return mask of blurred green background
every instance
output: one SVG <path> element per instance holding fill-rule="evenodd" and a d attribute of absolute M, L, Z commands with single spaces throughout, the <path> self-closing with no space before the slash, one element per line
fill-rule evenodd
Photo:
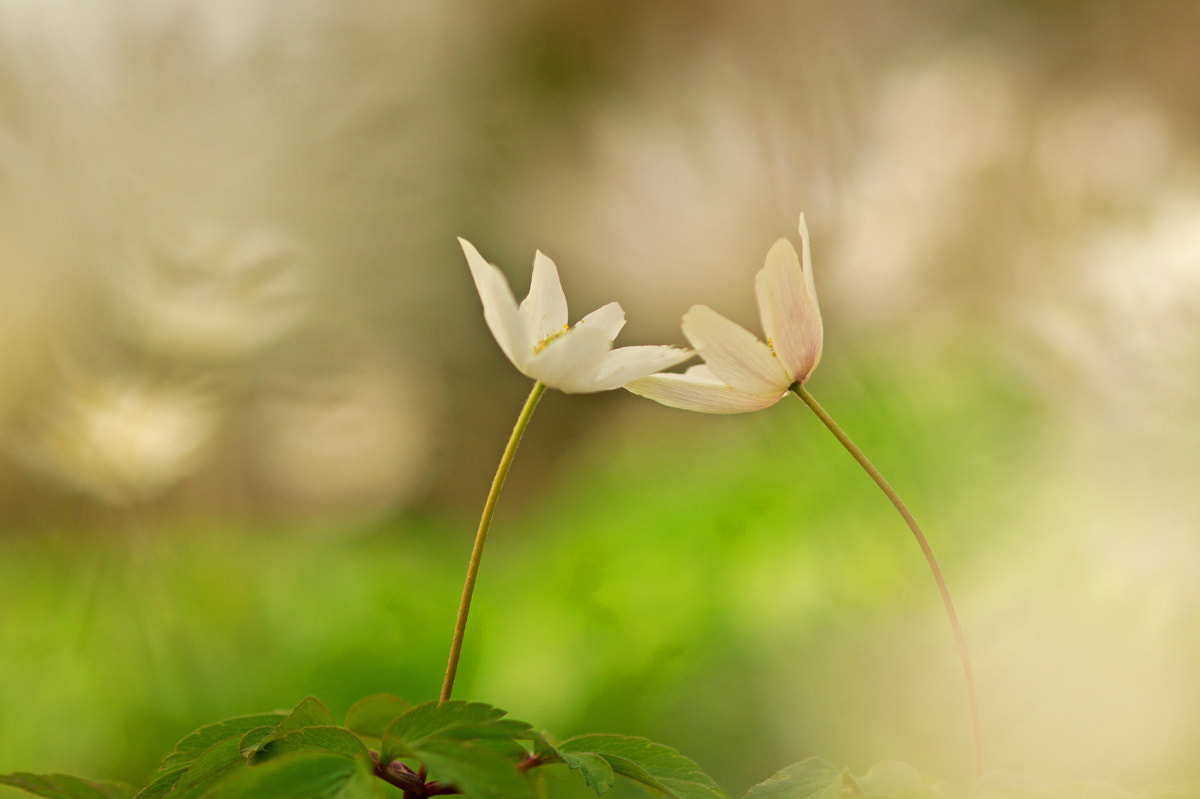
<path fill-rule="evenodd" d="M 478 511 L 527 386 L 490 339 L 454 236 L 469 237 L 523 295 L 535 248 L 557 260 L 575 317 L 616 298 L 630 317 L 618 343 L 682 343 L 678 316 L 701 301 L 757 329 L 752 280 L 770 244 L 807 213 L 828 344 L 810 388 L 906 498 L 940 555 L 976 659 L 987 765 L 1052 779 L 1101 778 L 1128 785 L 1200 779 L 1200 509 L 1197 498 L 1200 391 L 1200 7 L 1190 2 L 743 3 L 701 1 L 371 3 L 123 0 L 109 4 L 0 2 L 0 771 L 57 771 L 140 783 L 183 733 L 222 717 L 291 706 L 313 693 L 339 714 L 369 692 L 436 698 Z M 919 550 L 886 501 L 798 400 L 746 417 L 704 417 L 665 409 L 622 392 L 574 397 L 551 392 L 539 408 L 498 507 L 455 695 L 496 704 L 560 737 L 594 731 L 646 735 L 694 758 L 732 794 L 809 755 L 859 769 L 898 758 L 946 779 L 966 780 L 970 761 L 964 690 L 950 633 Z"/>

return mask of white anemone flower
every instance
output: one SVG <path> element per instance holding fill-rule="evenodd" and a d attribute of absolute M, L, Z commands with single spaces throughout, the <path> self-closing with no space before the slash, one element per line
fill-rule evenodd
<path fill-rule="evenodd" d="M 568 393 L 589 393 L 615 389 L 686 360 L 694 352 L 669 346 L 636 346 L 613 349 L 613 341 L 625 323 L 624 311 L 617 302 L 610 303 L 585 316 L 574 326 L 569 326 L 567 303 L 554 262 L 539 251 L 535 257 L 530 290 L 527 297 L 518 305 L 503 273 L 484 259 L 470 242 L 459 238 L 483 305 L 485 320 L 502 351 L 521 373 L 549 387 Z"/>
<path fill-rule="evenodd" d="M 819 362 L 822 350 L 823 330 L 811 266 L 808 234 L 803 214 L 800 218 L 801 259 L 788 239 L 779 239 L 768 252 L 764 267 L 756 276 L 756 293 L 766 342 L 704 305 L 695 305 L 682 317 L 682 332 L 706 363 L 690 368 L 684 373 L 660 373 L 627 383 L 625 389 L 671 407 L 707 413 L 740 413 L 762 409 L 775 404 L 794 386 L 804 384 Z"/>

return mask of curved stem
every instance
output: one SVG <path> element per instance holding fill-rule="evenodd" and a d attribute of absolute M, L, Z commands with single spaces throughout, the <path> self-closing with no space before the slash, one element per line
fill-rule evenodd
<path fill-rule="evenodd" d="M 471 555 L 459 609 L 440 701 L 444 702 L 450 699 L 460 657 L 471 600 L 479 569 L 484 546 L 498 499 L 518 446 L 533 413 L 546 387 L 543 383 L 536 381 L 516 422 L 492 483 L 484 508 Z"/>
<path fill-rule="evenodd" d="M 895 491 L 878 470 L 803 386 L 798 383 L 791 388 L 810 408 L 872 479 L 892 503 L 911 530 L 924 555 L 938 587 L 952 631 L 955 637 L 965 678 L 972 733 L 974 774 L 977 779 L 982 773 L 982 757 L 981 726 L 970 654 L 946 580 L 930 545 L 911 513 Z"/>

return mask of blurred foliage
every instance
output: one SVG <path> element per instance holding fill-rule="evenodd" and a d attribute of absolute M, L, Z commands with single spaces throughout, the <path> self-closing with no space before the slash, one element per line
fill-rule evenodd
<path fill-rule="evenodd" d="M 809 753 L 869 763 L 881 754 L 930 757 L 936 770 L 952 774 L 966 763 L 957 675 L 949 634 L 939 627 L 937 597 L 913 542 L 882 498 L 798 401 L 755 416 L 718 419 L 688 416 L 624 396 L 604 424 L 552 473 L 538 472 L 536 440 L 525 442 L 514 471 L 539 473 L 541 497 L 501 503 L 466 642 L 459 696 L 492 702 L 567 736 L 587 729 L 645 736 L 680 748 L 735 793 L 788 760 Z M 288 707 L 297 695 L 317 693 L 339 714 L 364 694 L 387 692 L 432 699 L 440 682 L 473 523 L 470 515 L 406 514 L 354 536 L 275 523 L 146 520 L 131 511 L 124 530 L 9 531 L 0 541 L 0 601 L 9 611 L 0 623 L 0 682 L 13 687 L 0 706 L 0 770 L 61 771 L 138 783 L 182 733 L 217 718 Z M 1039 425 L 1034 407 L 988 363 L 897 381 L 885 364 L 858 364 L 867 392 L 837 385 L 825 399 L 924 517 L 954 584 L 969 583 L 975 542 L 1001 534 L 977 488 L 1010 472 Z M 914 688 L 886 675 L 898 665 L 936 673 L 947 688 L 928 718 L 898 718 L 885 709 Z M 923 619 L 914 638 L 885 630 L 915 615 Z"/>
<path fill-rule="evenodd" d="M 813 391 L 909 501 L 941 556 L 977 657 L 987 750 L 996 762 L 1056 780 L 1087 775 L 1123 783 L 1194 779 L 1200 730 L 1200 604 L 1197 475 L 1200 313 L 1199 4 L 1000 0 L 965 3 L 785 2 L 294 2 L 286 14 L 251 0 L 131 0 L 110 4 L 0 2 L 0 635 L 0 771 L 60 771 L 139 783 L 183 733 L 221 717 L 283 708 L 316 693 L 340 716 L 363 694 L 437 695 L 476 513 L 525 386 L 486 335 L 453 236 L 470 235 L 520 285 L 535 247 L 555 256 L 580 307 L 620 299 L 631 319 L 623 341 L 679 341 L 677 318 L 694 301 L 748 321 L 758 255 L 807 211 L 829 342 Z M 458 691 L 568 735 L 594 730 L 660 739 L 692 757 L 734 794 L 808 754 L 864 772 L 879 758 L 900 758 L 961 784 L 969 757 L 960 676 L 933 586 L 907 532 L 854 464 L 795 401 L 748 418 L 697 418 L 614 395 L 547 399 L 520 451 L 486 556 Z M 1071 796 L 1109 796 L 1107 784 L 1082 782 Z M 1033 795 L 1002 781 L 997 795 Z"/>

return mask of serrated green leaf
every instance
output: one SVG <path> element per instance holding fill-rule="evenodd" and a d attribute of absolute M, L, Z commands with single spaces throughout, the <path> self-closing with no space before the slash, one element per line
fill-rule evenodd
<path fill-rule="evenodd" d="M 310 695 L 300 702 L 278 725 L 277 732 L 281 736 L 298 729 L 311 726 L 336 726 L 336 721 L 330 711 L 319 699 Z"/>
<path fill-rule="evenodd" d="M 615 772 L 648 786 L 663 791 L 679 799 L 721 799 L 724 795 L 717 784 L 692 761 L 674 749 L 642 738 L 607 734 L 590 734 L 569 739 L 556 748 L 560 755 L 590 753 L 602 755 Z"/>
<path fill-rule="evenodd" d="M 497 721 L 505 715 L 504 711 L 483 703 L 470 703 L 459 701 L 440 702 L 432 701 L 415 706 L 393 721 L 384 733 L 384 744 L 385 750 L 389 739 L 417 747 L 422 741 L 458 728 L 484 726 Z"/>
<path fill-rule="evenodd" d="M 530 751 L 526 746 L 512 739 L 490 738 L 472 738 L 471 743 L 484 747 L 500 754 L 514 764 L 520 763 L 530 756 Z M 455 740 L 453 737 L 448 739 Z"/>
<path fill-rule="evenodd" d="M 243 757 L 249 758 L 257 752 L 267 738 L 274 733 L 276 728 L 273 726 L 268 727 L 259 727 L 246 732 L 239 741 L 239 750 Z"/>
<path fill-rule="evenodd" d="M 329 752 L 301 752 L 274 759 L 263 764 L 250 767 L 222 785 L 211 796 L 215 799 L 378 799 L 385 794 L 384 783 L 373 776 L 362 763 L 353 758 Z"/>
<path fill-rule="evenodd" d="M 812 799 L 819 796 L 839 778 L 839 772 L 834 767 L 824 760 L 814 757 L 798 762 L 778 772 L 762 782 L 750 788 L 744 799 Z"/>
<path fill-rule="evenodd" d="M 502 718 L 479 724 L 465 724 L 447 729 L 440 733 L 440 737 L 450 737 L 464 740 L 486 738 L 520 739 L 531 740 L 541 736 L 532 730 L 532 726 L 527 722 L 506 718 Z"/>
<path fill-rule="evenodd" d="M 413 754 L 428 768 L 429 777 L 439 782 L 453 784 L 460 792 L 476 799 L 507 799 L 530 796 L 531 790 L 529 782 L 516 768 L 511 760 L 477 743 L 439 738 L 426 740 Z"/>
<path fill-rule="evenodd" d="M 24 772 L 0 775 L 0 784 L 8 785 L 48 799 L 129 799 L 133 794 L 133 788 L 120 783 L 87 780 L 64 774 L 45 774 L 41 775 Z"/>
<path fill-rule="evenodd" d="M 203 796 L 242 769 L 248 768 L 246 761 L 239 750 L 239 737 L 230 737 L 218 742 L 199 755 L 179 777 L 169 795 L 173 799 L 187 799 Z"/>
<path fill-rule="evenodd" d="M 214 744 L 229 737 L 240 736 L 255 728 L 265 726 L 275 728 L 287 715 L 283 713 L 272 713 L 242 716 L 226 719 L 203 727 L 186 736 L 177 743 L 174 749 L 160 764 L 159 771 L 167 771 L 189 763 Z"/>
<path fill-rule="evenodd" d="M 558 753 L 555 747 L 547 737 L 545 733 L 539 733 L 532 738 L 534 754 L 541 760 L 545 762 L 550 762 L 552 758 L 557 757 Z"/>
<path fill-rule="evenodd" d="M 611 787 L 615 780 L 615 775 L 611 766 L 603 755 L 587 752 L 574 754 L 567 752 L 560 752 L 559 756 L 568 767 L 579 771 L 584 778 L 587 785 L 593 789 L 598 795 L 602 795 Z"/>
<path fill-rule="evenodd" d="M 367 697 L 355 703 L 347 713 L 345 727 L 360 735 L 376 738 L 381 738 L 389 725 L 412 707 L 410 702 L 390 694 L 380 694 Z"/>
<path fill-rule="evenodd" d="M 180 776 L 187 771 L 189 765 L 181 765 L 160 774 L 146 786 L 137 793 L 134 799 L 162 799 L 173 789 Z"/>
<path fill-rule="evenodd" d="M 320 751 L 337 754 L 359 760 L 366 764 L 371 764 L 370 752 L 360 739 L 353 733 L 341 727 L 307 727 L 288 734 L 282 738 L 270 742 L 261 747 L 255 756 L 255 761 L 306 751 Z"/>
<path fill-rule="evenodd" d="M 300 703 L 284 718 L 278 724 L 272 732 L 265 736 L 254 750 L 248 750 L 248 754 L 252 755 L 273 741 L 280 739 L 293 732 L 308 727 L 336 727 L 336 722 L 332 714 L 322 702 L 313 696 L 308 696 Z"/>
<path fill-rule="evenodd" d="M 541 737 L 525 722 L 502 718 L 505 712 L 486 704 L 453 701 L 444 703 L 432 702 L 416 706 L 395 720 L 385 732 L 381 742 L 381 761 L 387 762 L 400 757 L 420 757 L 417 753 L 427 742 L 435 740 L 474 742 L 501 751 L 506 751 L 514 757 L 523 758 L 527 753 L 524 749 L 518 754 L 515 748 L 487 743 L 485 741 L 519 740 L 535 741 Z"/>

